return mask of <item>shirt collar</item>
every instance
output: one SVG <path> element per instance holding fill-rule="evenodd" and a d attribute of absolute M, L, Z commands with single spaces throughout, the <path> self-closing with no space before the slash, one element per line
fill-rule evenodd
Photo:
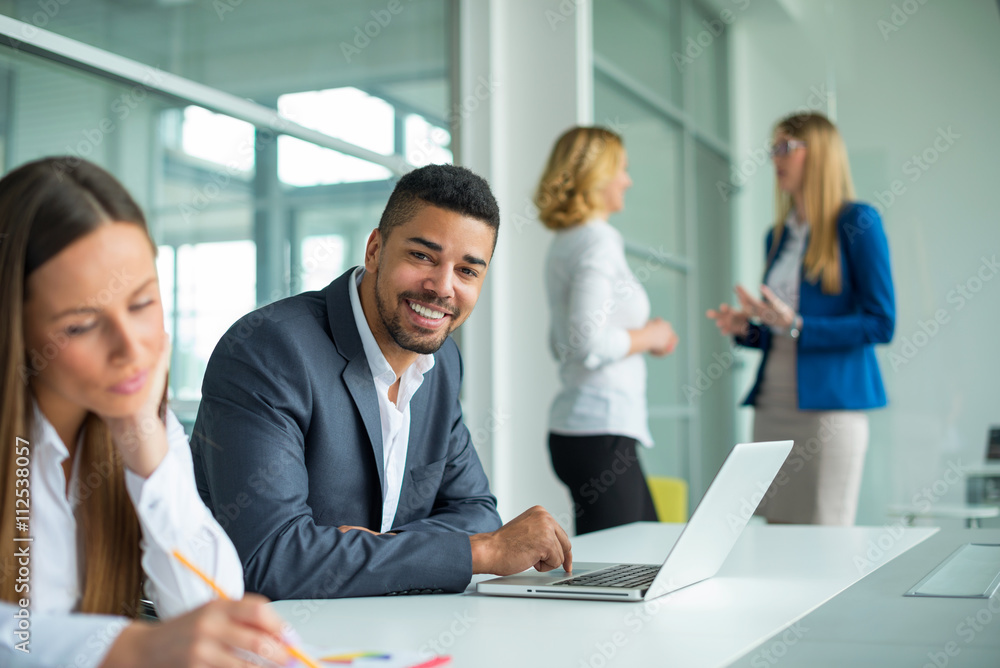
<path fill-rule="evenodd" d="M 800 239 L 805 237 L 809 230 L 809 225 L 807 221 L 799 220 L 794 208 L 790 210 L 785 222 L 785 226 L 794 238 Z"/>
<path fill-rule="evenodd" d="M 396 374 L 382 352 L 369 326 L 361 305 L 359 291 L 362 278 L 366 272 L 363 266 L 359 266 L 354 271 L 352 275 L 353 280 L 348 282 L 348 290 L 356 326 L 358 330 L 373 378 L 391 386 L 396 380 Z M 403 376 L 411 378 L 421 376 L 434 366 L 434 356 L 430 354 L 420 354 L 414 363 L 404 372 Z"/>
<path fill-rule="evenodd" d="M 59 481 L 60 494 L 66 494 L 66 480 L 62 466 L 71 454 L 55 428 L 40 409 L 36 399 L 32 396 L 33 413 L 32 436 L 34 440 L 32 446 L 40 453 L 44 450 L 48 450 L 52 453 L 46 457 L 33 454 L 34 461 L 41 462 L 42 475 Z M 80 461 L 80 452 L 84 445 L 84 441 L 87 430 L 83 428 L 77 438 L 76 449 L 69 479 L 68 500 L 74 508 L 81 503 L 78 480 Z"/>
<path fill-rule="evenodd" d="M 35 399 L 32 395 L 33 417 L 33 437 L 35 441 L 34 445 L 47 448 L 53 451 L 58 464 L 62 464 L 69 456 L 69 451 L 54 427 L 41 410 Z"/>

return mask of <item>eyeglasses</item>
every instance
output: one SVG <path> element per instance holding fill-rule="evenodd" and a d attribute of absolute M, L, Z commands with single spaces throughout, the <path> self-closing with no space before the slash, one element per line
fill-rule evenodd
<path fill-rule="evenodd" d="M 798 148 L 806 146 L 806 142 L 793 139 L 784 139 L 773 144 L 770 149 L 770 157 L 777 157 L 784 156 Z"/>

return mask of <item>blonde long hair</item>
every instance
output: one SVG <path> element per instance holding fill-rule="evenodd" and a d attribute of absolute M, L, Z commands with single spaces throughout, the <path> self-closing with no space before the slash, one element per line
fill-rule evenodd
<path fill-rule="evenodd" d="M 534 202 L 538 208 L 540 221 L 550 229 L 557 230 L 569 228 L 584 222 L 602 211 L 605 205 L 603 198 L 603 190 L 613 178 L 624 157 L 624 145 L 621 137 L 609 129 L 598 127 L 574 127 L 561 135 L 553 148 L 535 193 Z"/>
<path fill-rule="evenodd" d="M 811 226 L 810 237 L 803 261 L 806 278 L 814 283 L 820 280 L 824 294 L 839 294 L 842 288 L 840 253 L 837 230 L 837 219 L 844 205 L 855 197 L 845 145 L 835 125 L 821 114 L 812 112 L 796 114 L 786 117 L 776 125 L 775 134 L 780 132 L 807 144 L 803 178 L 803 214 Z M 776 209 L 778 217 L 774 227 L 774 235 L 770 260 L 774 257 L 786 220 L 794 205 L 791 195 L 776 187 Z"/>
<path fill-rule="evenodd" d="M 0 333 L 0 482 L 0 599 L 10 601 L 28 597 L 19 585 L 16 547 L 31 544 L 13 540 L 28 537 L 28 531 L 18 525 L 14 510 L 18 505 L 17 480 L 24 477 L 25 460 L 18 457 L 15 448 L 32 439 L 32 406 L 30 382 L 47 361 L 60 353 L 56 342 L 30 354 L 25 347 L 23 306 L 27 295 L 27 280 L 32 272 L 70 244 L 109 221 L 134 223 L 149 233 L 143 213 L 120 183 L 100 167 L 76 158 L 46 158 L 22 166 L 0 180 L 0 282 L 6 292 L 0 303 L 0 319 L 5 324 Z M 83 428 L 83 445 L 78 455 L 81 480 L 86 475 L 86 485 L 81 491 L 81 519 L 77 531 L 84 547 L 81 611 L 133 616 L 137 614 L 142 582 L 139 522 L 125 488 L 124 465 L 103 420 L 89 413 Z M 34 555 L 34 559 L 51 558 L 55 555 Z"/>

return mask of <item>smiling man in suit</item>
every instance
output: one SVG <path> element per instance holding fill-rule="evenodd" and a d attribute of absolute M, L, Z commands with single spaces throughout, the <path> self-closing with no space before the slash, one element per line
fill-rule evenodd
<path fill-rule="evenodd" d="M 255 311 L 234 324 L 214 350 L 204 378 L 203 397 L 191 441 L 199 492 L 232 538 L 243 563 L 247 589 L 276 599 L 321 598 L 435 591 L 462 592 L 474 573 L 512 574 L 533 566 L 541 570 L 571 567 L 571 547 L 564 531 L 544 509 L 535 506 L 503 527 L 459 405 L 462 363 L 451 333 L 466 319 L 476 304 L 496 244 L 500 212 L 487 183 L 467 169 L 432 164 L 401 177 L 377 226 L 368 239 L 364 266 L 350 270 L 320 291 L 300 294 Z"/>

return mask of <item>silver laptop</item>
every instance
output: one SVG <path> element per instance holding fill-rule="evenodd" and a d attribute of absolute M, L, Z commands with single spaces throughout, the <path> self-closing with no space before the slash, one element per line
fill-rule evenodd
<path fill-rule="evenodd" d="M 725 561 L 759 503 L 791 450 L 792 441 L 737 444 L 731 451 L 662 565 L 594 563 L 575 564 L 571 575 L 561 570 L 544 573 L 533 571 L 478 582 L 477 591 L 482 594 L 550 598 L 631 601 L 649 600 L 714 576 Z"/>

